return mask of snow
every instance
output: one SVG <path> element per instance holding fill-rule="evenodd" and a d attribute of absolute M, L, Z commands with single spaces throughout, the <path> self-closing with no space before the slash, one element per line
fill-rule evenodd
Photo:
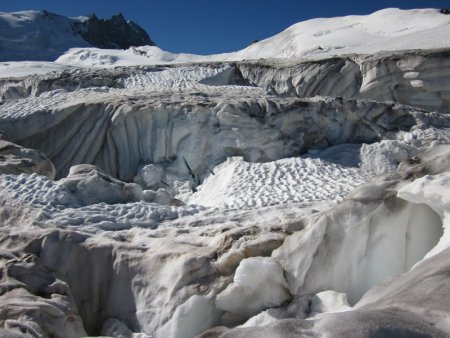
<path fill-rule="evenodd" d="M 202 185 L 197 188 L 197 192 L 190 199 L 190 203 L 201 204 L 199 205 L 232 208 L 254 208 L 278 204 L 295 203 L 301 203 L 305 205 L 310 205 L 325 201 L 329 203 L 338 203 L 355 187 L 365 181 L 364 176 L 360 173 L 359 168 L 351 167 L 324 161 L 320 159 L 302 158 L 289 158 L 267 163 L 255 163 L 247 162 L 239 158 L 230 158 L 224 163 L 215 168 Z"/>
<path fill-rule="evenodd" d="M 19 78 L 31 75 L 40 75 L 53 72 L 60 72 L 64 70 L 71 69 L 71 67 L 66 65 L 60 65 L 53 62 L 22 61 L 24 62 L 0 62 L 0 78 Z"/>
<path fill-rule="evenodd" d="M 336 312 L 347 311 L 351 309 L 348 303 L 346 294 L 341 293 L 331 290 L 327 290 L 318 293 L 312 297 L 311 306 L 311 316 L 316 316 L 314 315 L 332 312 Z"/>
<path fill-rule="evenodd" d="M 447 37 L 450 32 L 450 21 L 449 17 L 440 13 L 435 9 L 424 9 L 404 10 L 388 8 L 366 16 L 349 16 L 333 18 L 322 18 L 310 20 L 295 24 L 279 34 L 259 42 L 236 53 L 233 57 L 237 59 L 308 57 L 319 57 L 357 53 L 362 54 L 370 54 L 381 51 L 440 48 L 450 47 L 450 43 Z"/>
<path fill-rule="evenodd" d="M 69 18 L 44 12 L 36 11 L 24 11 L 11 13 L 0 12 L 0 29 L 2 33 L 0 37 L 0 45 L 2 49 L 0 56 L 0 61 L 17 61 L 21 60 L 25 61 L 29 60 L 31 54 L 33 60 L 54 60 L 65 51 L 74 46 L 83 47 L 88 47 L 89 45 L 81 36 L 73 33 L 72 25 L 77 22 L 80 23 L 86 20 L 86 17 L 74 18 Z"/>
<path fill-rule="evenodd" d="M 401 200 L 389 199 L 389 192 L 395 187 L 395 182 L 383 176 L 360 186 L 348 199 L 336 207 L 321 215 L 302 231 L 287 238 L 281 247 L 276 250 L 273 255 L 282 265 L 288 276 L 289 287 L 292 294 L 305 293 L 316 293 L 323 290 L 335 290 L 346 294 L 351 305 L 355 303 L 370 288 L 390 278 L 407 271 L 419 261 L 435 246 L 442 234 L 442 220 L 431 208 L 424 204 L 406 203 Z"/>
<path fill-rule="evenodd" d="M 72 166 L 67 177 L 59 181 L 60 184 L 68 189 L 78 200 L 83 205 L 89 205 L 104 202 L 110 204 L 142 201 L 142 189 L 139 185 L 132 183 L 124 183 L 110 177 L 92 165 L 82 165 Z"/>
<path fill-rule="evenodd" d="M 361 170 L 372 175 L 378 175 L 383 173 L 396 171 L 400 162 L 405 161 L 409 158 L 417 154 L 417 148 L 414 147 L 404 142 L 395 140 L 384 140 L 380 142 L 368 145 L 369 144 L 363 144 L 361 151 Z"/>
<path fill-rule="evenodd" d="M 67 39 L 63 34 L 55 36 L 57 47 L 68 45 L 65 53 L 56 59 L 56 63 L 48 68 L 37 65 L 26 73 L 50 71 L 60 67 L 80 67 L 109 68 L 121 66 L 133 66 L 152 65 L 245 60 L 266 58 L 319 58 L 356 53 L 363 54 L 371 54 L 382 51 L 441 48 L 450 47 L 450 43 L 447 37 L 450 33 L 450 19 L 435 9 L 402 10 L 390 8 L 365 16 L 351 16 L 332 18 L 325 18 L 309 20 L 295 24 L 279 34 L 254 44 L 240 51 L 222 54 L 210 55 L 178 54 L 162 50 L 155 46 L 132 47 L 127 50 L 114 50 L 89 48 L 85 41 L 71 41 L 76 38 Z M 0 23 L 9 27 L 15 27 L 13 36 L 32 28 L 25 26 L 36 20 L 39 12 L 20 12 L 16 13 L 0 13 Z M 12 70 L 8 71 L 11 67 L 22 68 L 21 63 L 14 67 L 11 61 L 6 65 L 0 65 L 0 76 L 11 76 Z M 62 17 L 56 17 L 55 25 L 61 25 Z M 67 23 L 71 20 L 83 20 L 83 18 L 70 19 L 66 17 Z M 413 85 L 418 86 L 419 82 L 413 80 Z M 19 48 L 27 49 L 25 45 Z M 79 48 L 69 48 L 77 45 Z M 24 64 L 25 68 L 31 67 Z"/>
<path fill-rule="evenodd" d="M 164 167 L 153 164 L 149 164 L 141 166 L 137 169 L 137 174 L 134 178 L 134 182 L 139 183 L 142 187 L 147 188 L 157 187 L 160 183 L 161 179 L 163 178 L 164 172 Z"/>
<path fill-rule="evenodd" d="M 125 51 L 111 50 L 103 50 L 92 48 L 79 48 L 71 49 L 55 61 L 59 63 L 87 67 L 104 67 L 167 64 L 191 62 L 207 62 L 278 58 L 319 58 L 356 53 L 361 54 L 371 54 L 382 51 L 442 48 L 450 47 L 450 42 L 447 38 L 450 34 L 450 20 L 448 16 L 442 14 L 436 9 L 424 9 L 404 10 L 389 8 L 364 16 L 348 16 L 342 17 L 313 19 L 295 24 L 279 34 L 254 44 L 240 51 L 229 53 L 205 56 L 199 55 L 170 53 L 153 46 L 133 47 Z"/>
<path fill-rule="evenodd" d="M 436 246 L 432 250 L 428 252 L 425 258 L 429 258 L 449 248 L 450 248 L 450 195 L 446 188 L 450 186 L 450 175 L 448 172 L 437 175 L 428 175 L 414 181 L 402 187 L 398 192 L 398 197 L 414 203 L 425 203 L 437 213 L 442 219 L 443 234 Z"/>
<path fill-rule="evenodd" d="M 409 319 L 402 334 L 429 322 L 448 333 L 448 258 L 450 246 L 449 154 L 448 75 L 445 51 L 429 55 L 421 52 L 356 56 L 351 60 L 326 59 L 330 67 L 318 68 L 316 64 L 264 61 L 235 64 L 217 61 L 267 57 L 322 58 L 337 54 L 416 48 L 448 48 L 449 17 L 432 10 L 402 11 L 392 8 L 371 15 L 312 20 L 292 26 L 288 30 L 237 53 L 212 56 L 172 54 L 155 47 L 139 47 L 124 51 L 77 48 L 60 57 L 57 63 L 31 62 L 5 62 L 0 65 L 4 98 L 0 105 L 0 128 L 6 139 L 23 145 L 7 144 L 16 151 L 13 165 L 19 175 L 0 174 L 0 267 L 8 278 L 0 278 L 0 303 L 9 317 L 7 330 L 24 329 L 44 337 L 60 330 L 65 337 L 99 334 L 114 336 L 191 338 L 214 326 L 241 326 L 247 336 L 265 329 L 264 334 L 301 327 L 298 332 L 325 336 L 336 327 L 377 328 L 380 322 Z M 333 97 L 316 96 L 318 92 L 302 90 L 302 82 L 317 76 L 324 72 L 323 83 L 334 88 Z M 47 176 L 54 177 L 53 166 L 43 154 L 26 148 L 43 149 L 56 166 L 58 181 L 35 173 L 26 156 L 49 167 Z M 4 17 L 9 26 L 18 28 L 35 13 Z M 366 90 L 367 99 L 355 99 L 360 90 L 346 91 L 356 78 Z M 400 86 L 409 106 L 394 103 Z M 428 102 L 436 102 L 440 113 L 424 110 Z M 1 153 L 0 161 L 7 162 L 6 153 Z M 315 97 L 297 97 L 306 92 Z M 276 88 L 288 89 L 280 95 Z M 28 311 L 31 298 L 34 311 Z M 315 89 L 315 82 L 304 85 Z M 254 81 L 244 76 L 253 73 Z"/>
<path fill-rule="evenodd" d="M 268 307 L 274 307 L 278 306 L 291 298 L 291 296 L 287 290 L 287 284 L 283 276 L 283 272 L 281 267 L 276 261 L 271 258 L 265 257 L 255 257 L 242 260 L 235 272 L 233 285 L 232 283 L 222 292 L 216 297 L 216 305 L 218 309 L 228 311 L 234 314 L 248 317 L 255 314 Z"/>
<path fill-rule="evenodd" d="M 207 67 L 203 66 L 189 65 L 190 66 L 185 66 L 162 68 L 155 71 L 142 72 L 133 74 L 129 77 L 124 79 L 123 82 L 125 88 L 143 88 L 159 90 L 163 88 L 178 88 L 182 89 L 189 88 L 200 88 L 206 91 L 207 85 L 202 83 L 202 80 L 214 77 L 225 72 L 231 68 L 227 65 L 219 65 L 215 67 Z M 243 89 L 250 90 L 249 88 L 241 88 Z"/>
<path fill-rule="evenodd" d="M 155 46 L 142 46 L 140 47 L 131 47 L 126 50 L 98 49 L 99 48 L 71 48 L 63 55 L 56 60 L 56 63 L 62 64 L 73 65 L 83 67 L 103 67 L 105 68 L 121 66 L 156 65 L 165 64 L 172 64 L 192 62 L 200 62 L 223 61 L 222 55 L 216 55 L 206 56 L 190 54 L 178 54 L 165 51 Z"/>
<path fill-rule="evenodd" d="M 190 298 L 184 303 L 177 308 L 174 314 L 174 320 L 169 323 L 158 330 L 157 335 L 161 337 L 175 338 L 182 337 L 194 337 L 211 327 L 218 321 L 222 312 L 216 308 L 214 303 L 215 297 L 215 294 L 203 296 L 195 295 Z"/>

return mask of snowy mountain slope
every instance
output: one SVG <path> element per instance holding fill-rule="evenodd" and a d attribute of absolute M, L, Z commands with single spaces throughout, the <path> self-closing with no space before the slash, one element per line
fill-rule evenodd
<path fill-rule="evenodd" d="M 0 62 L 0 78 L 20 78 L 32 75 L 45 74 L 55 72 L 61 72 L 65 70 L 73 68 L 69 66 L 57 64 L 53 62 L 33 61 L 24 61 L 20 62 Z"/>
<path fill-rule="evenodd" d="M 221 55 L 215 56 L 205 56 L 190 54 L 180 54 L 167 52 L 155 46 L 144 46 L 140 47 L 132 47 L 127 50 L 117 50 L 90 48 L 72 48 L 56 60 L 56 64 L 71 65 L 82 67 L 100 67 L 108 68 L 120 66 L 130 66 L 153 65 L 194 62 L 201 62 L 220 61 L 224 59 Z"/>
<path fill-rule="evenodd" d="M 50 40 L 55 46 L 46 51 L 54 57 L 62 56 L 56 61 L 63 64 L 87 67 L 103 67 L 149 65 L 173 63 L 196 62 L 231 61 L 248 59 L 275 58 L 322 58 L 334 55 L 359 54 L 371 54 L 382 51 L 390 51 L 416 49 L 445 48 L 450 47 L 450 43 L 447 37 L 450 32 L 450 16 L 441 13 L 436 9 L 407 10 L 393 9 L 385 9 L 366 16 L 352 16 L 324 19 L 315 19 L 301 22 L 272 37 L 254 44 L 240 51 L 230 53 L 204 56 L 200 55 L 171 53 L 154 46 L 145 46 L 123 50 L 87 48 L 88 44 L 79 36 L 73 36 L 73 24 L 87 23 L 88 18 L 69 19 L 51 14 L 49 18 L 39 12 L 3 13 L 3 20 L 1 24 L 3 31 L 0 36 L 16 36 L 14 40 L 8 41 L 5 37 L 3 50 L 4 56 L 0 60 L 27 60 L 30 56 L 29 50 L 37 48 L 37 57 L 33 56 L 34 60 L 44 59 L 45 51 L 40 51 L 41 47 L 35 45 Z M 30 30 L 34 31 L 29 38 L 23 35 Z M 25 43 L 24 39 L 36 39 L 32 43 Z M 14 53 L 21 53 L 19 58 L 14 58 Z M 13 26 L 16 33 L 9 33 Z"/>
<path fill-rule="evenodd" d="M 162 51 L 156 47 L 150 48 L 146 47 L 134 48 L 124 51 L 117 51 L 90 49 L 72 49 L 59 58 L 57 62 L 87 67 L 159 64 L 186 62 L 205 62 L 247 60 L 266 58 L 326 58 L 334 55 L 359 54 L 371 54 L 383 51 L 389 51 L 419 49 L 444 48 L 450 47 L 450 16 L 441 13 L 436 9 L 405 10 L 395 9 L 385 9 L 366 16 L 352 16 L 324 19 L 315 19 L 301 22 L 274 36 L 254 44 L 240 51 L 223 54 L 204 56 L 197 55 L 175 54 Z"/>
<path fill-rule="evenodd" d="M 96 16 L 86 17 L 70 18 L 50 13 L 46 11 L 25 11 L 10 13 L 0 12 L 0 61 L 16 61 L 21 60 L 28 61 L 35 60 L 52 61 L 69 49 L 75 47 L 90 47 L 95 46 L 113 48 L 127 48 L 132 45 L 153 44 L 147 34 L 133 22 L 128 22 L 120 15 L 114 16 L 109 20 L 99 20 Z"/>
<path fill-rule="evenodd" d="M 42 12 L 34 11 L 25 11 L 27 12 L 7 13 L 0 13 L 0 61 L 31 60 L 50 60 L 57 57 L 62 52 L 74 46 L 91 46 L 76 32 L 75 23 L 81 24 L 87 20 L 87 17 L 75 18 L 73 19 Z"/>
<path fill-rule="evenodd" d="M 450 32 L 450 16 L 442 14 L 436 9 L 405 10 L 395 9 L 385 9 L 366 16 L 350 16 L 325 19 L 314 19 L 295 24 L 279 34 L 255 44 L 235 53 L 232 57 L 238 59 L 277 58 L 302 57 L 318 57 L 356 53 L 361 54 L 370 54 L 381 51 L 387 51 L 413 49 L 443 48 L 450 47 L 448 36 Z"/>

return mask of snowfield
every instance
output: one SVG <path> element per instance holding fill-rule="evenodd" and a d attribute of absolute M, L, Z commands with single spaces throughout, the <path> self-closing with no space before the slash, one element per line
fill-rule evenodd
<path fill-rule="evenodd" d="M 106 50 L 87 48 L 76 48 L 69 51 L 56 60 L 57 63 L 87 67 L 104 67 L 194 62 L 237 61 L 237 60 L 303 58 L 325 58 L 338 55 L 355 54 L 371 54 L 383 51 L 392 51 L 414 49 L 449 48 L 450 18 L 435 9 L 418 9 L 412 10 L 384 9 L 367 16 L 351 16 L 332 18 L 323 18 L 310 20 L 293 25 L 279 34 L 256 43 L 238 52 L 206 56 L 183 54 L 176 54 L 164 51 L 155 46 L 147 47 L 133 47 L 125 51 Z"/>
<path fill-rule="evenodd" d="M 201 186 L 197 187 L 198 192 L 191 197 L 190 203 L 206 206 L 211 206 L 244 209 L 261 207 L 271 205 L 295 203 L 301 203 L 307 206 L 318 202 L 327 201 L 332 204 L 339 202 L 354 188 L 365 181 L 359 169 L 323 161 L 319 159 L 301 158 L 284 159 L 267 163 L 249 163 L 240 158 L 228 158 L 227 162 L 217 166 Z"/>
<path fill-rule="evenodd" d="M 281 33 L 238 52 L 209 56 L 168 53 L 154 46 L 133 47 L 127 50 L 72 48 L 54 62 L 8 61 L 0 65 L 0 337 L 83 337 L 87 336 L 176 338 L 209 337 L 448 337 L 450 333 L 450 288 L 447 277 L 450 264 L 450 17 L 434 9 L 414 10 L 385 9 L 370 15 L 311 20 L 293 25 Z M 38 12 L 0 13 L 0 22 L 20 28 Z"/>

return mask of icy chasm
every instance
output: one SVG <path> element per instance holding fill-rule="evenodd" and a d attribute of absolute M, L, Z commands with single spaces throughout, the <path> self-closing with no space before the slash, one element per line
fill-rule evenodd
<path fill-rule="evenodd" d="M 112 68 L 81 68 L 59 64 L 11 63 L 0 66 L 0 130 L 3 138 L 0 143 L 0 335 L 15 337 L 183 337 L 447 337 L 450 333 L 449 249 L 450 179 L 449 49 L 428 49 L 366 54 L 325 55 L 312 59 L 229 61 Z M 343 31 L 374 28 L 376 15 L 327 20 L 327 25 L 353 23 Z M 434 18 L 409 29 L 412 37 L 445 24 L 431 9 L 406 13 Z M 387 10 L 386 15 L 397 18 L 398 10 Z M 390 28 L 407 24 L 401 20 Z M 324 30 L 318 37 L 330 35 Z"/>

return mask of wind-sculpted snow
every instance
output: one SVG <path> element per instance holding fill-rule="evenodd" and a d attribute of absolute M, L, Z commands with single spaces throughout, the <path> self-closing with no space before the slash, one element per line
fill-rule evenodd
<path fill-rule="evenodd" d="M 130 68 L 120 67 L 110 70 L 101 69 L 89 70 L 73 67 L 50 67 L 45 64 L 30 65 L 31 75 L 27 75 L 27 69 L 24 75 L 14 76 L 16 68 L 11 65 L 5 65 L 4 68 L 12 67 L 11 74 L 7 71 L 0 81 L 1 101 L 13 100 L 21 98 L 46 96 L 63 91 L 72 92 L 82 89 L 88 89 L 97 88 L 101 89 L 122 88 L 128 89 L 137 88 L 145 88 L 149 90 L 182 89 L 195 88 L 207 91 L 208 86 L 246 86 L 242 90 L 262 90 L 249 86 L 235 67 L 227 63 L 218 63 L 216 64 L 207 64 L 172 66 L 147 66 Z M 37 74 L 32 75 L 35 68 Z M 42 70 L 43 74 L 39 74 Z"/>
<path fill-rule="evenodd" d="M 243 78 L 233 78 L 233 73 L 236 69 L 227 64 L 219 64 L 215 65 L 203 65 L 164 67 L 156 68 L 156 72 L 152 70 L 137 72 L 124 79 L 123 83 L 125 88 L 144 88 L 148 89 L 175 88 L 181 89 L 192 88 L 207 90 L 207 85 L 229 86 L 243 84 L 238 81 L 244 82 Z M 244 87 L 240 90 L 261 90 L 258 88 Z"/>
<path fill-rule="evenodd" d="M 350 167 L 307 157 L 286 159 L 265 163 L 249 163 L 240 158 L 230 158 L 224 163 L 215 168 L 213 172 L 197 190 L 190 200 L 191 203 L 209 206 L 223 206 L 234 208 L 254 208 L 269 205 L 283 204 L 295 202 L 310 205 L 327 200 L 337 203 L 354 188 L 365 181 L 358 167 Z"/>

